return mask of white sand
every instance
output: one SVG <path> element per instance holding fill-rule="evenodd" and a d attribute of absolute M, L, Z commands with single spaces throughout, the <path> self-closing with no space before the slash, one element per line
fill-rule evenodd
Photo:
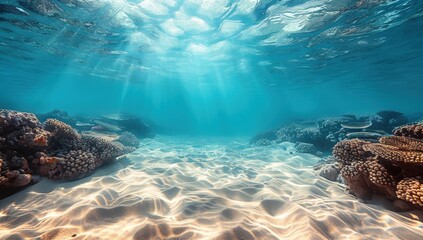
<path fill-rule="evenodd" d="M 233 139 L 229 142 L 194 139 L 190 141 L 160 137 L 155 140 L 144 140 L 142 148 L 129 155 L 130 164 L 118 163 L 98 170 L 94 175 L 78 181 L 67 183 L 58 183 L 46 179 L 22 192 L 0 201 L 0 239 L 186 239 L 423 239 L 423 224 L 418 219 L 423 217 L 417 213 L 395 213 L 373 204 L 364 204 L 347 194 L 342 185 L 328 181 L 315 175 L 311 168 L 319 159 L 309 154 L 292 155 L 292 145 L 286 143 L 278 146 L 264 147 L 252 147 L 247 144 L 247 139 Z"/>

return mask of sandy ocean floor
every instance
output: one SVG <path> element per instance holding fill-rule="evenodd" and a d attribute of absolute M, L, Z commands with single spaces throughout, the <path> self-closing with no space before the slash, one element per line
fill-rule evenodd
<path fill-rule="evenodd" d="M 248 145 L 248 139 L 222 139 L 208 140 L 159 137 L 154 140 L 144 140 L 142 146 L 135 152 L 128 155 L 128 160 L 102 168 L 89 177 L 74 182 L 59 183 L 44 179 L 39 183 L 15 195 L 0 201 L 0 239 L 179 239 L 367 239 L 423 239 L 423 223 L 415 219 L 422 219 L 422 215 L 415 212 L 398 214 L 371 203 L 365 205 L 346 193 L 343 186 L 316 176 L 312 168 L 320 158 L 307 154 L 292 154 L 293 146 L 288 143 L 267 147 L 255 147 Z"/>

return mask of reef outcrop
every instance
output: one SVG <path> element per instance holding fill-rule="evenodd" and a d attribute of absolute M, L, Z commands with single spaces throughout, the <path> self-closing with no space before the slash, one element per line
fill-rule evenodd
<path fill-rule="evenodd" d="M 138 138 L 154 138 L 156 134 L 152 126 L 154 124 L 150 122 L 130 114 L 126 114 L 119 113 L 113 114 L 103 115 L 103 119 L 100 122 L 104 123 L 99 126 L 108 128 L 107 126 L 120 129 L 124 131 L 130 132 Z M 99 125 L 98 122 L 97 120 L 97 125 Z M 114 132 L 119 132 L 118 130 Z"/>
<path fill-rule="evenodd" d="M 124 145 L 124 146 L 131 147 L 138 147 L 140 143 L 139 139 L 133 134 L 129 132 L 123 132 L 123 133 L 119 135 L 119 137 L 116 141 Z"/>
<path fill-rule="evenodd" d="M 73 127 L 75 127 L 77 123 L 77 122 L 76 118 L 68 114 L 67 112 L 56 109 L 50 112 L 45 113 L 36 115 L 40 122 L 44 122 L 48 119 L 55 119 L 65 123 Z"/>
<path fill-rule="evenodd" d="M 298 142 L 312 144 L 321 152 L 330 152 L 336 143 L 348 139 L 360 139 L 370 142 L 377 143 L 381 137 L 385 136 L 396 127 L 406 124 L 408 120 L 403 113 L 387 110 L 378 112 L 373 115 L 358 116 L 350 114 L 336 117 L 324 118 L 313 121 L 298 121 L 290 122 L 285 124 L 277 130 L 260 133 L 254 136 L 250 141 L 251 144 L 260 145 L 268 145 L 287 141 L 296 143 Z M 423 137 L 423 129 L 413 129 L 404 129 L 405 133 L 413 131 Z"/>
<path fill-rule="evenodd" d="M 405 201 L 413 208 L 419 208 L 423 207 L 423 187 L 422 183 L 423 169 L 423 139 L 420 134 L 423 128 L 423 124 L 416 124 L 412 125 L 407 125 L 396 129 L 393 136 L 385 136 L 380 138 L 378 143 L 374 143 L 357 139 L 347 140 L 337 143 L 333 149 L 333 155 L 341 167 L 341 174 L 348 186 L 350 192 L 358 198 L 366 200 L 371 198 L 375 194 L 384 196 L 396 204 L 404 206 L 404 204 L 398 204 L 398 201 Z"/>
<path fill-rule="evenodd" d="M 405 124 L 409 121 L 408 119 L 403 113 L 391 110 L 384 110 L 376 113 L 376 115 L 372 117 L 372 127 L 369 129 L 377 129 L 382 130 L 387 132 L 391 132 L 395 127 L 401 126 Z"/>
<path fill-rule="evenodd" d="M 334 181 L 338 181 L 339 176 L 340 172 L 340 168 L 338 163 L 330 163 L 326 164 L 318 165 L 314 167 L 314 171 L 316 171 L 318 175 L 327 179 L 327 180 Z"/>
<path fill-rule="evenodd" d="M 52 179 L 73 180 L 87 176 L 100 166 L 115 161 L 117 157 L 135 150 L 131 147 L 126 147 L 120 143 L 111 141 L 98 137 L 84 134 L 80 134 L 67 124 L 56 119 L 48 119 L 42 124 L 34 114 L 7 110 L 0 110 L 0 189 L 15 188 L 23 187 L 34 182 L 33 175 L 41 175 Z M 3 191 L 0 191 L 0 198 L 1 196 Z"/>

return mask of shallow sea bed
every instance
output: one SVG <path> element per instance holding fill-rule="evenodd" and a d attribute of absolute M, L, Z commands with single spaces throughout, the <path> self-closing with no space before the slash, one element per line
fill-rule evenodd
<path fill-rule="evenodd" d="M 137 151 L 127 155 L 128 159 L 102 168 L 89 177 L 77 181 L 59 183 L 44 179 L 39 183 L 0 202 L 0 239 L 218 239 L 423 239 L 423 223 L 419 221 L 423 216 L 417 212 L 397 213 L 385 209 L 374 202 L 365 204 L 357 200 L 346 192 L 343 185 L 325 180 L 312 170 L 320 158 L 307 154 L 294 154 L 294 144 L 286 143 L 264 147 L 255 147 L 248 144 L 248 139 L 194 139 L 158 136 L 158 138 L 145 140 Z"/>

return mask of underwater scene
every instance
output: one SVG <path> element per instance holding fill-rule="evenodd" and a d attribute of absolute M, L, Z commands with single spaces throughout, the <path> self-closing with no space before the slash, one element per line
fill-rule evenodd
<path fill-rule="evenodd" d="M 208 240 L 337 239 L 423 239 L 423 1 L 417 0 L 0 0 L 0 239 L 60 239 Z"/>

